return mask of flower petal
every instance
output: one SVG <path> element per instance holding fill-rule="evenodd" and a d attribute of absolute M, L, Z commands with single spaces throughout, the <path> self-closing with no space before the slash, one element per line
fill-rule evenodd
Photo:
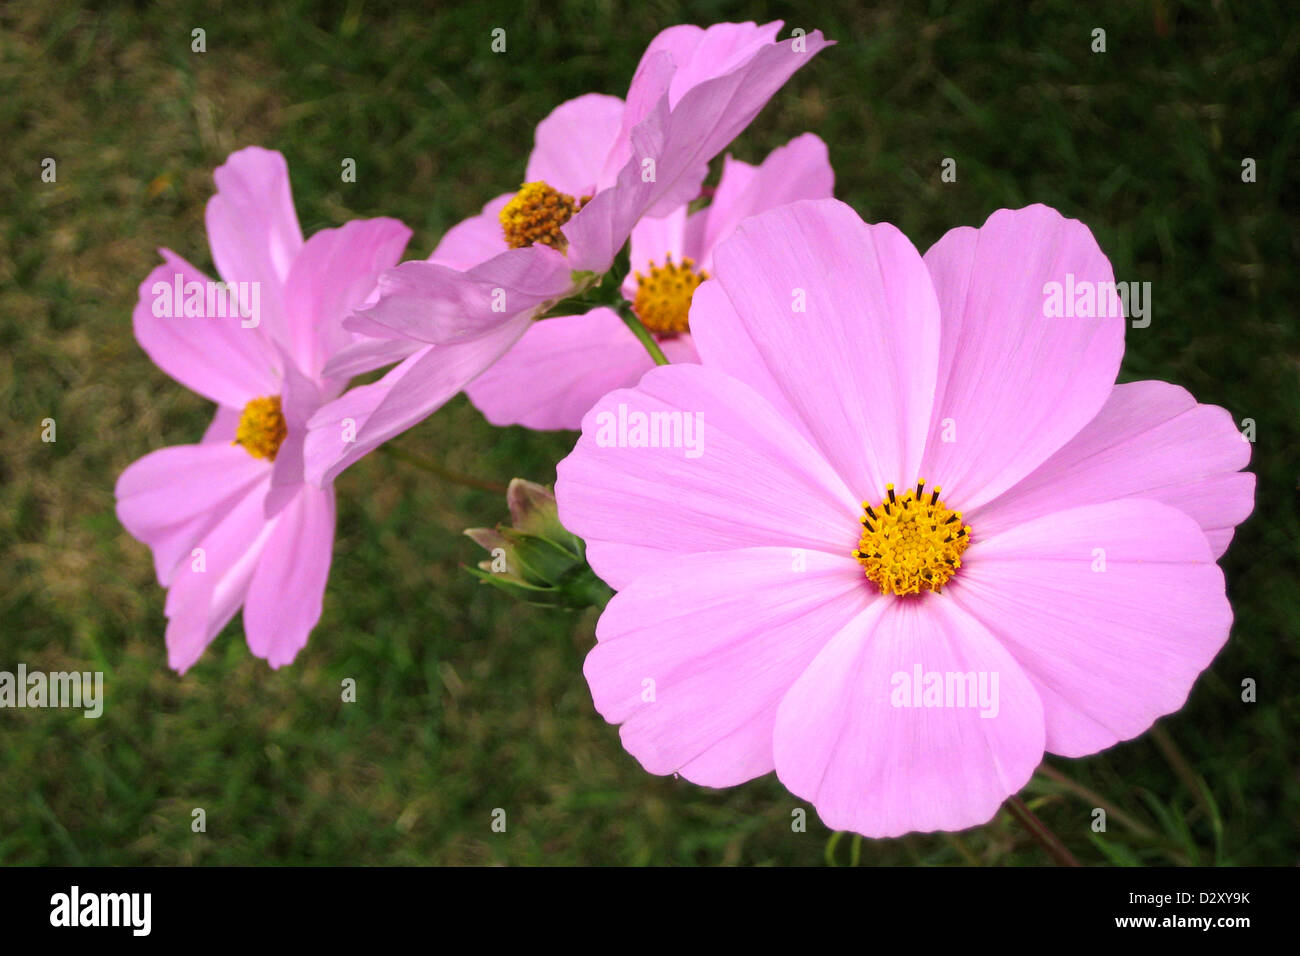
<path fill-rule="evenodd" d="M 527 182 L 543 181 L 555 189 L 579 199 L 593 195 L 607 158 L 618 137 L 623 118 L 624 104 L 620 98 L 601 94 L 587 94 L 568 101 L 555 108 L 536 128 L 535 145 L 528 162 L 526 177 Z"/>
<path fill-rule="evenodd" d="M 214 441 L 201 444 L 174 446 L 153 451 L 126 467 L 115 486 L 116 513 L 120 522 L 133 537 L 152 548 L 158 582 L 166 588 L 178 564 L 191 557 L 191 550 L 219 522 L 237 500 L 241 500 L 255 488 L 268 481 L 271 467 L 231 443 Z"/>
<path fill-rule="evenodd" d="M 155 268 L 140 285 L 137 303 L 133 312 L 133 327 L 138 344 L 161 370 L 185 387 L 224 406 L 241 409 L 253 398 L 278 393 L 278 360 L 263 330 L 257 327 L 244 328 L 241 316 L 185 316 L 183 299 L 179 306 L 175 301 L 178 280 L 185 298 L 184 286 L 199 282 L 205 290 L 205 313 L 208 277 L 171 251 L 162 249 L 165 264 Z"/>
<path fill-rule="evenodd" d="M 499 216 L 501 211 L 513 197 L 514 193 L 507 193 L 498 196 L 486 204 L 478 215 L 470 217 L 456 224 L 444 234 L 428 261 L 460 270 L 468 270 L 508 250 Z"/>
<path fill-rule="evenodd" d="M 679 773 L 696 783 L 717 787 L 734 785 L 773 770 L 772 731 L 781 697 L 830 638 L 874 599 L 852 557 L 809 553 L 800 560 L 786 548 L 752 548 L 721 553 L 684 555 L 671 565 L 639 578 L 611 600 L 598 622 L 598 645 L 589 653 L 584 668 L 597 710 L 610 722 L 620 724 L 624 746 L 651 774 Z"/>
<path fill-rule="evenodd" d="M 430 344 L 453 344 L 493 333 L 521 316 L 537 314 L 573 290 L 573 278 L 564 256 L 550 247 L 538 246 L 508 250 L 465 272 L 432 262 L 408 261 L 380 275 L 380 297 L 375 304 L 354 313 L 343 325 L 354 332 L 380 338 L 402 337 Z"/>
<path fill-rule="evenodd" d="M 860 505 L 818 452 L 752 389 L 718 372 L 695 365 L 670 365 L 649 371 L 636 389 L 614 391 L 600 400 L 583 419 L 583 432 L 572 453 L 557 466 L 556 496 L 563 526 L 586 540 L 588 558 L 595 571 L 616 589 L 624 587 L 638 574 L 675 563 L 682 554 L 765 546 L 825 551 L 837 555 L 849 555 L 858 541 Z"/>
<path fill-rule="evenodd" d="M 985 628 L 941 594 L 926 594 L 923 600 L 881 599 L 834 636 L 788 692 L 778 710 L 773 746 L 777 776 L 795 794 L 813 803 L 826 826 L 874 837 L 895 837 L 911 831 L 958 830 L 988 822 L 1005 799 L 1025 785 L 1043 756 L 1044 730 L 1042 706 L 1025 673 Z M 935 679 L 944 695 L 926 699 L 924 692 Z"/>
<path fill-rule="evenodd" d="M 428 417 L 507 351 L 527 328 L 527 319 L 517 320 L 487 335 L 456 345 L 428 346 L 408 357 L 376 382 L 354 388 L 324 406 L 309 421 L 304 452 L 306 480 L 319 486 L 334 480 L 340 472 L 384 442 Z"/>
<path fill-rule="evenodd" d="M 302 372 L 309 377 L 318 377 L 328 358 L 356 339 L 342 324 L 344 318 L 363 304 L 374 290 L 381 272 L 396 265 L 411 234 L 410 229 L 396 219 L 379 218 L 368 220 L 353 220 L 341 227 L 318 231 L 306 242 L 291 266 L 285 284 L 288 351 Z"/>
<path fill-rule="evenodd" d="M 263 501 L 267 485 L 259 484 L 221 515 L 219 520 L 200 540 L 201 555 L 178 564 L 170 582 L 164 610 L 168 620 L 166 632 L 169 666 L 182 673 L 195 663 L 209 644 L 233 617 L 244 600 L 253 571 L 275 524 L 263 518 Z"/>
<path fill-rule="evenodd" d="M 1181 512 L 1151 500 L 1129 499 L 1062 510 L 984 539 L 977 526 L 962 568 L 944 592 L 988 627 L 1027 672 L 1042 697 L 1046 720 L 1048 751 L 1070 757 L 1084 756 L 1144 732 L 1159 717 L 1181 708 L 1194 682 L 1226 641 L 1232 618 L 1221 573 L 1196 522 Z"/>
<path fill-rule="evenodd" d="M 744 337 L 719 342 L 722 351 L 733 346 L 741 356 L 757 354 L 803 425 L 858 498 L 878 499 L 888 482 L 913 482 L 918 474 L 934 391 L 939 348 L 939 308 L 923 260 L 905 237 L 891 225 L 865 225 L 851 208 L 832 199 L 793 203 L 746 220 L 714 253 L 715 275 L 743 324 Z M 710 354 L 709 330 L 700 329 L 701 355 Z M 733 326 L 724 330 L 732 337 L 739 331 Z"/>
<path fill-rule="evenodd" d="M 265 323 L 273 336 L 282 337 L 284 309 L 283 287 L 294 259 L 304 243 L 292 199 L 287 163 L 280 153 L 257 147 L 248 147 L 231 154 L 214 174 L 218 192 L 207 203 L 206 220 L 209 243 L 218 272 L 227 282 L 254 281 L 260 283 L 260 297 Z"/>
<path fill-rule="evenodd" d="M 827 146 L 818 136 L 808 133 L 795 138 L 785 145 L 775 149 L 756 167 L 727 156 L 717 189 L 707 208 L 696 214 L 703 217 L 704 224 L 699 265 L 706 271 L 713 270 L 712 253 L 717 244 L 731 235 L 742 220 L 754 215 L 803 199 L 827 199 L 833 196 L 834 174 L 830 165 Z"/>
<path fill-rule="evenodd" d="M 563 229 L 570 243 L 569 258 L 574 269 L 605 273 L 634 225 L 644 215 L 662 216 L 695 197 L 712 161 L 751 121 L 790 76 L 827 45 L 819 30 L 795 39 L 774 42 L 760 33 L 778 24 L 759 28 L 749 24 L 721 24 L 705 33 L 717 33 L 717 50 L 701 38 L 698 56 L 669 74 L 663 67 L 671 54 L 662 49 L 654 54 L 653 82 L 660 95 L 643 117 L 638 116 L 642 94 L 630 90 L 627 106 L 636 123 L 627 136 L 631 147 L 614 184 L 599 192 Z M 737 45 L 734 32 L 718 28 L 740 28 L 756 42 Z M 728 55 L 716 60 L 712 54 L 726 49 Z M 622 157 L 624 151 L 616 145 L 615 155 Z M 661 89 L 668 76 L 669 89 Z"/>
<path fill-rule="evenodd" d="M 584 413 L 612 389 L 635 386 L 643 374 L 655 366 L 653 360 L 617 314 L 609 308 L 599 308 L 582 315 L 556 317 L 532 323 L 522 338 L 505 355 L 465 388 L 466 394 L 494 426 L 520 425 L 538 430 L 580 429 Z M 683 336 L 661 343 L 671 362 L 698 362 L 689 336 Z"/>
<path fill-rule="evenodd" d="M 1255 477 L 1238 471 L 1249 462 L 1251 444 L 1243 438 L 1226 409 L 1198 403 L 1184 388 L 1155 380 L 1115 385 L 1098 415 L 1035 471 L 993 501 L 969 514 L 968 519 L 986 537 L 1063 508 L 1133 497 L 1151 498 L 1183 511 L 1196 520 L 1209 539 L 1216 559 L 1224 552 L 1235 528 L 1253 509 Z"/>
<path fill-rule="evenodd" d="M 925 256 L 939 299 L 943 323 L 937 392 L 921 476 L 944 487 L 956 506 L 969 510 L 992 499 L 1026 476 L 1070 439 L 1099 412 L 1113 386 L 1122 354 L 1125 319 L 1108 307 L 1120 301 L 1103 290 L 1114 289 L 1112 268 L 1087 227 L 1043 205 L 998 211 L 979 229 L 961 228 L 950 231 Z M 1049 282 L 1101 290 L 1103 301 L 1092 317 L 1048 317 Z"/>
<path fill-rule="evenodd" d="M 282 511 L 252 576 L 245 601 L 243 615 L 246 638 L 250 650 L 276 668 L 292 662 L 320 618 L 325 587 L 330 567 L 335 528 L 335 501 L 332 487 L 321 489 L 300 486 L 300 492 Z"/>

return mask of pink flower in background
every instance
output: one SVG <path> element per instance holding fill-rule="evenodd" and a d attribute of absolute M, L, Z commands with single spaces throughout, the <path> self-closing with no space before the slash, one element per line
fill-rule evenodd
<path fill-rule="evenodd" d="M 714 252 L 714 277 L 697 290 L 689 319 L 702 363 L 653 369 L 635 388 L 610 393 L 585 415 L 581 440 L 558 468 L 557 499 L 564 526 L 585 539 L 592 568 L 619 591 L 602 615 L 585 669 L 596 706 L 647 770 L 714 786 L 733 785 L 774 770 L 791 792 L 813 803 L 828 826 L 876 837 L 981 824 L 1030 779 L 1045 750 L 1075 758 L 1135 736 L 1178 707 L 1227 638 L 1232 618 L 1216 559 L 1254 504 L 1248 447 L 1226 412 L 1161 381 L 1115 385 L 1125 336 L 1110 265 L 1086 227 L 1043 206 L 998 211 L 981 227 L 949 231 L 923 258 L 892 225 L 865 225 L 848 206 L 825 200 L 799 202 L 749 219 Z M 1047 292 L 1068 279 L 1071 288 L 1092 290 L 1073 317 L 1052 317 Z"/>
<path fill-rule="evenodd" d="M 644 218 L 631 230 L 630 271 L 621 291 L 672 362 L 698 362 L 689 329 L 688 315 L 693 292 L 711 271 L 713 248 L 747 217 L 798 199 L 830 198 L 834 179 L 824 142 L 807 133 L 772 152 L 759 167 L 727 157 L 717 189 L 708 206 L 690 214 L 685 204 L 662 218 Z M 464 390 L 493 425 L 521 425 L 536 429 L 578 429 L 584 413 L 603 395 L 615 388 L 633 386 L 654 362 L 613 309 L 599 308 L 582 315 L 562 316 L 531 324 L 518 344 Z"/>
<path fill-rule="evenodd" d="M 359 340 L 340 322 L 373 291 L 379 272 L 397 263 L 411 232 L 393 219 L 360 220 L 318 232 L 304 243 L 293 205 L 286 163 L 279 153 L 253 147 L 234 153 L 215 173 L 217 192 L 207 205 L 207 229 L 214 263 L 239 302 L 176 254 L 162 249 L 165 262 L 144 279 L 133 317 L 136 338 L 158 367 L 184 386 L 218 404 L 216 415 L 199 444 L 169 447 L 148 454 L 127 468 L 116 483 L 117 515 L 129 533 L 152 548 L 158 580 L 166 590 L 167 643 L 169 666 L 184 673 L 241 607 L 250 650 L 276 668 L 292 661 L 320 617 L 336 522 L 333 490 L 304 483 L 303 445 L 308 417 L 340 391 L 346 381 L 323 374 L 329 356 Z"/>
<path fill-rule="evenodd" d="M 377 339 L 395 339 L 402 344 L 347 353 L 331 371 L 376 367 L 402 352 L 410 353 L 380 381 L 358 387 L 326 407 L 311 421 L 306 454 L 309 480 L 328 481 L 367 452 L 427 417 L 513 346 L 535 317 L 604 274 L 642 216 L 665 216 L 697 196 L 711 161 L 744 129 L 788 78 L 828 44 L 818 31 L 777 42 L 780 21 L 764 25 L 723 23 L 704 28 L 686 25 L 668 28 L 654 39 L 643 56 L 625 99 L 592 93 L 563 103 L 538 125 L 522 188 L 488 202 L 481 213 L 450 230 L 428 262 L 407 262 L 382 277 L 380 301 L 349 320 L 348 327 Z M 343 422 L 356 422 L 355 435 Z"/>

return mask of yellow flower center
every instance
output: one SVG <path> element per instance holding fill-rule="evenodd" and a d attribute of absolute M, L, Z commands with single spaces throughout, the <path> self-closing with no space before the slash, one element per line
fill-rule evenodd
<path fill-rule="evenodd" d="M 281 410 L 280 396 L 254 398 L 246 405 L 241 415 L 233 444 L 241 445 L 254 457 L 274 461 L 281 445 L 287 435 L 287 426 Z"/>
<path fill-rule="evenodd" d="M 866 577 L 878 585 L 882 594 L 919 594 L 921 590 L 938 591 L 952 578 L 961 565 L 961 556 L 971 541 L 971 527 L 962 525 L 961 512 L 951 511 L 939 497 L 941 490 L 937 485 L 928 496 L 924 494 L 925 481 L 921 479 L 915 490 L 896 497 L 893 484 L 886 484 L 886 496 L 876 508 L 864 501 L 863 533 L 853 556 L 864 566 Z"/>
<path fill-rule="evenodd" d="M 689 310 L 695 289 L 709 277 L 707 273 L 696 270 L 692 259 L 685 257 L 680 264 L 674 263 L 670 254 L 662 268 L 650 261 L 648 274 L 635 273 L 637 288 L 632 307 L 637 317 L 650 332 L 667 338 L 689 331 Z"/>
<path fill-rule="evenodd" d="M 560 230 L 585 202 L 586 198 L 575 201 L 574 197 L 556 190 L 543 182 L 524 183 L 519 191 L 500 211 L 499 217 L 507 244 L 512 248 L 523 248 L 540 243 L 564 252 L 568 244 Z"/>

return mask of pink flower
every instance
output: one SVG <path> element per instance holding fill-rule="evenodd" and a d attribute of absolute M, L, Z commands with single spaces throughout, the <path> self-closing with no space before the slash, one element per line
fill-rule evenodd
<path fill-rule="evenodd" d="M 734 139 L 792 74 L 828 44 L 818 31 L 777 42 L 781 21 L 764 25 L 721 23 L 705 29 L 687 25 L 666 29 L 651 42 L 638 67 L 625 100 L 593 93 L 561 104 L 538 125 L 524 185 L 518 193 L 501 195 L 449 232 L 428 262 L 406 262 L 382 278 L 380 301 L 349 320 L 348 327 L 372 337 L 405 340 L 374 361 L 405 351 L 410 353 L 380 381 L 352 390 L 312 419 L 307 446 L 307 474 L 312 481 L 328 481 L 364 454 L 433 413 L 516 343 L 536 316 L 584 288 L 606 271 L 642 216 L 664 216 L 698 195 L 710 161 Z M 342 356 L 338 369 L 360 369 L 357 355 Z M 358 423 L 355 436 L 341 428 L 344 419 Z"/>
<path fill-rule="evenodd" d="M 633 389 L 613 392 L 588 412 L 575 451 L 560 464 L 556 495 L 565 527 L 586 539 L 590 564 L 618 593 L 603 612 L 585 669 L 596 706 L 647 770 L 725 787 L 773 771 L 793 793 L 813 803 L 828 826 L 876 837 L 981 824 L 1029 779 L 1045 752 L 1081 757 L 1135 736 L 1178 707 L 1227 638 L 1232 618 L 1216 559 L 1253 505 L 1248 446 L 1224 409 L 1201 405 L 1177 386 L 1151 380 L 1116 386 L 1126 319 L 1115 309 L 1112 269 L 1086 227 L 1042 206 L 995 212 L 981 229 L 953 229 L 922 258 L 894 226 L 868 225 L 835 200 L 799 202 L 749 219 L 714 254 L 714 277 L 696 292 L 690 323 L 703 364 L 655 368 Z M 1072 317 L 1053 317 L 1049 283 L 1068 284 L 1078 297 Z"/>
<path fill-rule="evenodd" d="M 621 291 L 672 362 L 698 362 L 687 320 L 693 290 L 711 273 L 713 248 L 747 217 L 798 199 L 830 198 L 834 180 L 825 145 L 816 135 L 806 134 L 775 150 L 758 167 L 727 157 L 718 186 L 708 206 L 690 214 L 685 204 L 663 218 L 644 218 L 631 230 L 630 272 Z M 585 411 L 612 388 L 633 386 L 654 362 L 613 309 L 599 308 L 582 315 L 556 317 L 531 324 L 518 344 L 464 390 L 493 425 L 521 425 L 536 429 L 578 429 Z"/>
<path fill-rule="evenodd" d="M 334 492 L 304 483 L 303 448 L 307 418 L 341 390 L 346 381 L 323 374 L 329 357 L 357 340 L 340 322 L 373 291 L 379 273 L 398 261 L 411 232 L 393 219 L 360 220 L 318 232 L 304 243 L 292 201 L 287 166 L 281 154 L 252 146 L 233 154 L 215 173 L 217 192 L 207 205 L 207 231 L 215 265 L 237 300 L 172 251 L 161 250 L 165 262 L 144 279 L 133 317 L 136 338 L 155 363 L 175 380 L 219 405 L 200 444 L 174 446 L 150 453 L 129 466 L 116 483 L 117 515 L 129 533 L 152 548 L 158 580 L 166 590 L 168 665 L 184 673 L 241 607 L 248 647 L 275 668 L 291 662 L 319 619 L 331 555 L 335 520 Z"/>

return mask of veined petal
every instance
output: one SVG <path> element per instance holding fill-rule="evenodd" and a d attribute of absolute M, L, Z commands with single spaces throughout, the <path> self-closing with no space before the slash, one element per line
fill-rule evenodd
<path fill-rule="evenodd" d="M 670 365 L 647 372 L 636 389 L 614 391 L 600 400 L 584 417 L 582 434 L 572 453 L 557 466 L 556 496 L 563 525 L 586 540 L 588 559 L 596 572 L 618 590 L 639 574 L 674 563 L 684 554 L 765 546 L 824 551 L 834 555 L 850 555 L 858 540 L 860 505 L 820 454 L 755 391 L 722 373 L 696 365 Z"/>
<path fill-rule="evenodd" d="M 780 702 L 772 744 L 778 778 L 795 794 L 813 803 L 826 826 L 874 837 L 895 837 L 911 831 L 958 830 L 988 822 L 1006 798 L 1025 786 L 1042 757 L 1044 745 L 1043 709 L 1035 689 L 1020 667 L 983 625 L 941 594 L 928 594 L 923 601 L 880 599 L 834 636 Z"/>
<path fill-rule="evenodd" d="M 160 369 L 185 387 L 219 404 L 240 409 L 252 398 L 277 393 L 280 373 L 275 353 L 261 327 L 244 327 L 241 316 L 185 315 L 186 286 L 196 283 L 203 289 L 205 314 L 209 279 L 179 256 L 163 248 L 164 264 L 156 267 L 140 285 L 138 301 L 133 312 L 133 327 L 138 343 Z"/>
<path fill-rule="evenodd" d="M 356 387 L 321 408 L 309 421 L 305 449 L 305 472 L 307 480 L 319 486 L 334 480 L 339 473 L 384 442 L 428 417 L 509 349 L 527 328 L 527 318 L 518 318 L 492 333 L 457 345 L 428 346 L 408 357 L 376 382 Z"/>
<path fill-rule="evenodd" d="M 797 202 L 746 220 L 714 253 L 715 275 L 743 325 L 744 338 L 734 340 L 734 347 L 750 364 L 755 353 L 807 431 L 858 498 L 878 498 L 888 482 L 911 482 L 922 475 L 919 470 L 935 387 L 939 347 L 939 307 L 925 265 L 911 243 L 892 225 L 865 225 L 852 209 L 834 199 Z M 742 330 L 733 324 L 722 330 L 697 329 L 702 357 L 733 347 L 732 337 Z"/>
<path fill-rule="evenodd" d="M 1255 475 L 1239 472 L 1249 462 L 1251 445 L 1240 433 L 1228 412 L 1220 407 L 1200 404 L 1183 388 L 1163 382 L 1147 381 L 1115 385 L 1104 407 L 1091 422 L 1031 474 L 990 503 L 970 513 L 969 520 L 987 537 L 1025 522 L 1070 507 L 1136 497 L 1154 499 L 1185 512 L 1198 522 L 1209 540 L 1215 557 L 1222 556 L 1237 524 L 1251 514 L 1254 498 Z"/>
<path fill-rule="evenodd" d="M 1100 410 L 1113 387 L 1123 351 L 1124 324 L 1110 264 L 1086 226 L 1042 205 L 998 211 L 979 229 L 961 228 L 950 231 L 924 257 L 938 294 L 943 323 L 937 387 L 922 475 L 943 486 L 956 505 L 968 511 L 991 500 L 1031 472 L 1081 430 Z M 1095 291 L 1091 315 L 1053 316 L 1050 283 L 1060 283 L 1062 293 L 1087 287 Z"/>
<path fill-rule="evenodd" d="M 781 698 L 830 638 L 874 600 L 853 558 L 811 553 L 799 558 L 785 548 L 750 548 L 716 553 L 684 555 L 671 564 L 639 578 L 609 602 L 597 627 L 598 642 L 583 666 L 597 710 L 610 722 L 620 724 L 624 746 L 649 772 L 660 774 L 678 772 L 695 783 L 717 787 L 734 785 L 773 770 L 772 730 Z"/>
<path fill-rule="evenodd" d="M 508 352 L 465 388 L 466 394 L 494 426 L 518 425 L 537 430 L 580 429 L 583 416 L 603 395 L 617 388 L 632 388 L 655 365 L 646 350 L 613 310 L 601 307 L 582 315 L 555 317 L 531 323 L 523 337 Z M 672 363 L 698 361 L 689 334 L 661 343 L 666 354 Z"/>
<path fill-rule="evenodd" d="M 1222 574 L 1197 523 L 1181 512 L 1152 500 L 1127 499 L 1067 509 L 1040 517 L 985 539 L 977 528 L 961 569 L 943 592 L 981 621 L 1018 661 L 1039 691 L 1045 711 L 1048 751 L 1070 757 L 1085 756 L 1146 731 L 1157 718 L 1182 707 L 1194 682 L 1227 640 L 1232 618 Z"/>

